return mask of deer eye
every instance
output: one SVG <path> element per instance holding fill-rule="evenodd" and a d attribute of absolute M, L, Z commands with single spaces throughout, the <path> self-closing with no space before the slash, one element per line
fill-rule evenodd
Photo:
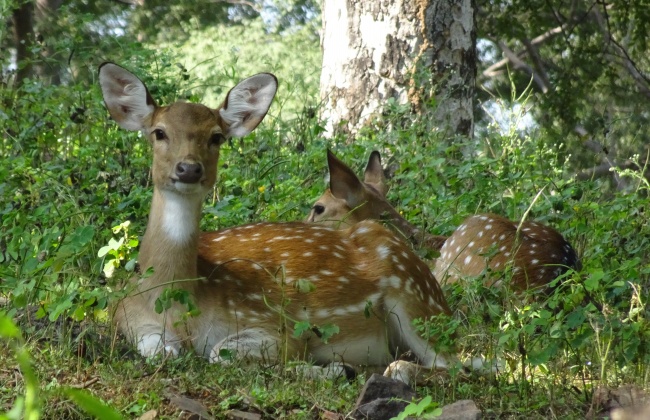
<path fill-rule="evenodd" d="M 161 129 L 155 129 L 153 132 L 154 135 L 156 140 L 162 140 L 166 139 L 166 135 L 164 131 Z"/>
<path fill-rule="evenodd" d="M 325 206 L 318 204 L 317 204 L 313 206 L 313 209 L 316 214 L 319 215 L 323 214 L 325 210 Z"/>
<path fill-rule="evenodd" d="M 210 138 L 209 143 L 212 147 L 212 145 L 219 146 L 223 144 L 226 140 L 225 136 L 221 133 L 213 133 Z"/>

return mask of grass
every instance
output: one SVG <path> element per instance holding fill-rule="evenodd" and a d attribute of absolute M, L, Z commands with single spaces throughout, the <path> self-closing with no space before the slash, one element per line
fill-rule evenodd
<path fill-rule="evenodd" d="M 321 124 L 314 118 L 273 115 L 273 108 L 263 127 L 244 141 L 225 144 L 219 165 L 219 179 L 212 196 L 206 200 L 201 228 L 211 230 L 261 220 L 301 220 L 325 187 L 325 150 L 328 146 L 359 173 L 372 149 L 378 149 L 393 175 L 389 197 L 406 218 L 433 234 L 449 234 L 466 217 L 477 212 L 495 212 L 514 219 L 522 217 L 535 200 L 528 216 L 557 228 L 575 246 L 583 261 L 583 272 L 568 274 L 554 295 L 524 297 L 478 287 L 481 281 L 445 290 L 456 315 L 451 326 L 438 319 L 439 330 L 457 329 L 459 349 L 466 354 L 502 357 L 509 363 L 505 372 L 495 377 L 437 375 L 417 390 L 442 405 L 461 399 L 474 399 L 487 418 L 585 418 L 595 387 L 628 384 L 647 389 L 650 372 L 648 309 L 650 218 L 647 182 L 634 174 L 627 174 L 634 188 L 623 192 L 612 191 L 604 181 L 578 181 L 566 170 L 569 157 L 561 145 L 548 144 L 545 134 L 499 133 L 496 129 L 475 140 L 456 143 L 432 135 L 426 115 L 414 118 L 392 109 L 351 142 L 343 138 L 323 139 Z M 84 389 L 125 417 L 135 418 L 155 408 L 160 418 L 178 418 L 181 410 L 170 401 L 180 395 L 202 403 L 215 418 L 223 418 L 231 408 L 261 413 L 264 418 L 323 418 L 328 411 L 348 415 L 369 372 L 363 372 L 352 382 L 308 379 L 285 366 L 212 365 L 190 353 L 177 359 L 143 361 L 109 325 L 110 304 L 118 298 L 117 283 L 131 275 L 138 248 L 113 244 L 113 252 L 98 258 L 99 249 L 126 235 L 125 245 L 143 233 L 151 194 L 148 147 L 135 135 L 121 133 L 108 121 L 97 90 L 79 85 L 74 90 L 88 107 L 82 124 L 69 120 L 69 89 L 48 87 L 46 95 L 36 83 L 20 97 L 26 105 L 11 111 L 0 149 L 0 289 L 6 314 L 18 323 L 23 339 L 3 334 L 0 352 L 0 413 L 22 403 L 21 397 L 37 391 L 43 418 L 90 418 L 68 388 Z M 23 348 L 29 353 L 36 377 L 35 383 L 15 357 Z M 158 89 L 173 97 L 171 64 L 158 82 Z M 31 131 L 36 117 L 46 118 L 49 130 Z M 116 260 L 115 274 L 107 277 L 104 268 L 109 258 Z M 127 233 L 111 229 L 130 221 Z"/>

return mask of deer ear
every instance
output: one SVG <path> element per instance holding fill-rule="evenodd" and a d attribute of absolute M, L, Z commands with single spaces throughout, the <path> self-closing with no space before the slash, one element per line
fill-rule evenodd
<path fill-rule="evenodd" d="M 340 160 L 328 149 L 327 155 L 330 178 L 330 191 L 334 197 L 344 200 L 350 208 L 356 207 L 364 202 L 364 186 L 351 169 Z"/>
<path fill-rule="evenodd" d="M 113 63 L 105 62 L 99 68 L 99 80 L 104 100 L 111 116 L 121 127 L 127 130 L 142 130 L 145 126 L 145 120 L 155 110 L 156 105 L 143 82 L 137 77 L 125 69 Z"/>
<path fill-rule="evenodd" d="M 262 120 L 266 115 L 277 90 L 278 84 L 277 78 L 273 75 L 269 73 L 260 73 L 244 80 L 231 89 L 219 111 L 220 114 L 227 126 L 227 136 L 232 137 L 242 137 L 250 133 Z"/>
<path fill-rule="evenodd" d="M 385 183 L 385 177 L 381 162 L 381 157 L 379 151 L 373 151 L 370 156 L 364 174 L 364 182 L 371 185 L 373 187 L 383 196 L 385 197 L 388 191 L 388 188 Z"/>

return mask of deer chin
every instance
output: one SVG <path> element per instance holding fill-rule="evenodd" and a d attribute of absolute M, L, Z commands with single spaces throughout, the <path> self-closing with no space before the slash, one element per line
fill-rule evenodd
<path fill-rule="evenodd" d="M 207 192 L 205 186 L 203 185 L 203 181 L 195 183 L 185 183 L 175 179 L 171 179 L 169 186 L 169 191 L 177 193 L 184 195 L 189 195 L 204 194 Z"/>

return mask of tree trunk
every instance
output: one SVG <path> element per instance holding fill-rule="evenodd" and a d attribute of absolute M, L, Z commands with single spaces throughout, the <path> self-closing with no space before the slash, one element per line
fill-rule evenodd
<path fill-rule="evenodd" d="M 36 28 L 43 40 L 43 44 L 40 52 L 41 56 L 40 64 L 34 67 L 34 71 L 37 76 L 43 80 L 47 80 L 51 85 L 57 85 L 61 83 L 60 71 L 66 64 L 61 60 L 54 59 L 55 55 L 54 40 L 58 33 L 51 28 L 56 28 L 57 11 L 62 4 L 62 0 L 36 0 L 35 14 Z"/>
<path fill-rule="evenodd" d="M 34 33 L 32 13 L 33 13 L 33 4 L 30 2 L 23 2 L 18 8 L 14 9 L 12 18 L 14 43 L 16 50 L 16 61 L 17 65 L 16 82 L 16 86 L 20 86 L 24 79 L 32 75 L 33 60 L 32 59 L 31 48 L 34 38 Z"/>
<path fill-rule="evenodd" d="M 451 133 L 467 136 L 473 136 L 473 100 L 476 71 L 476 37 L 473 0 L 383 0 L 377 1 L 355 0 L 323 0 L 322 14 L 323 24 L 322 38 L 323 60 L 320 87 L 323 104 L 322 115 L 327 122 L 326 127 L 330 134 L 339 130 L 352 135 L 375 116 L 379 116 L 385 103 L 392 97 L 400 104 L 410 103 L 415 111 L 421 111 L 432 94 L 437 102 L 435 115 L 438 127 Z M 417 78 L 423 68 L 429 70 L 425 85 L 419 82 Z"/>

